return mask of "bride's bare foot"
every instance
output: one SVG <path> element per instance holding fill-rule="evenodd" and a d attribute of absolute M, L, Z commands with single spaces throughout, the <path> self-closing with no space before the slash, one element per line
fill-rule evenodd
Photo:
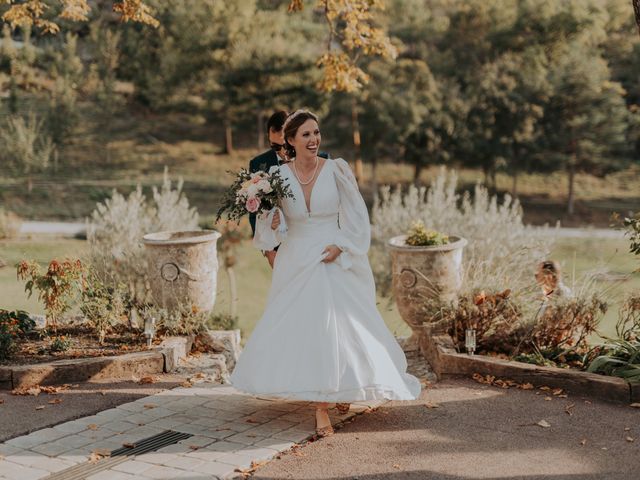
<path fill-rule="evenodd" d="M 328 412 L 327 405 L 323 406 L 318 406 L 316 409 L 316 433 L 321 437 L 332 435 L 334 432 Z"/>

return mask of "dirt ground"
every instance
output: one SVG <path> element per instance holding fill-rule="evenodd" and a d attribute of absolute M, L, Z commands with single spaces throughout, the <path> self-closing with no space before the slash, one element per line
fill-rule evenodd
<path fill-rule="evenodd" d="M 0 391 L 0 442 L 18 436 L 67 421 L 99 412 L 179 385 L 184 381 L 184 377 L 179 375 L 164 374 L 156 376 L 156 382 L 152 384 L 140 384 L 135 381 L 82 383 L 73 386 L 54 395 L 41 393 L 37 396 L 27 395 L 14 395 L 9 391 Z"/>
<path fill-rule="evenodd" d="M 615 405 L 570 395 L 566 398 L 549 397 L 539 390 L 501 389 L 462 379 L 436 383 L 424 390 L 419 400 L 407 402 L 391 402 L 370 413 L 360 415 L 330 436 L 291 451 L 257 469 L 252 478 L 256 480 L 307 479 L 395 480 L 400 479 L 431 480 L 505 479 L 526 480 L 638 480 L 640 470 L 640 410 L 626 405 Z"/>

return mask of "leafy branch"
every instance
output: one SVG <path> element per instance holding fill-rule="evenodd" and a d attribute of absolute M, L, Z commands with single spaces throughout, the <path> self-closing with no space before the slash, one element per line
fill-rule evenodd
<path fill-rule="evenodd" d="M 59 20 L 69 20 L 79 22 L 86 22 L 91 9 L 87 0 L 56 0 L 61 9 L 60 13 L 51 20 L 44 18 L 45 14 L 52 8 L 42 0 L 28 0 L 24 1 L 14 0 L 0 0 L 0 3 L 8 4 L 10 8 L 1 16 L 2 20 L 10 25 L 12 29 L 19 27 L 29 27 L 34 26 L 44 33 L 55 34 L 60 31 Z M 143 0 L 119 0 L 113 4 L 113 11 L 119 13 L 123 22 L 134 21 L 155 27 L 159 27 L 159 22 L 155 18 L 151 9 Z"/>
<path fill-rule="evenodd" d="M 363 85 L 369 81 L 369 75 L 357 65 L 358 60 L 362 55 L 396 59 L 397 51 L 384 30 L 374 24 L 376 12 L 383 11 L 385 7 L 383 0 L 317 0 L 317 9 L 323 12 L 329 31 L 326 52 L 317 60 L 317 65 L 324 69 L 324 75 L 318 86 L 320 90 L 328 92 L 335 91 L 354 92 L 359 90 Z M 290 13 L 302 10 L 304 6 L 304 0 L 291 0 L 289 7 Z"/>

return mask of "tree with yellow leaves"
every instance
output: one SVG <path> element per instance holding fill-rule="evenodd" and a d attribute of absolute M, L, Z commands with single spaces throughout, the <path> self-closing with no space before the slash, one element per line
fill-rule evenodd
<path fill-rule="evenodd" d="M 369 77 L 357 63 L 362 56 L 378 56 L 395 59 L 397 52 L 383 28 L 375 25 L 375 14 L 384 10 L 384 0 L 317 0 L 315 8 L 324 15 L 329 31 L 326 51 L 318 58 L 317 65 L 324 70 L 323 78 L 318 85 L 319 89 L 326 92 L 337 91 L 354 92 L 359 90 Z M 44 33 L 59 33 L 61 20 L 87 21 L 91 8 L 87 0 L 0 0 L 0 3 L 8 4 L 8 8 L 0 17 L 13 28 L 32 26 Z M 121 20 L 125 22 L 133 21 L 157 27 L 159 23 L 151 7 L 142 0 L 116 0 L 113 5 L 113 11 L 121 15 Z M 304 0 L 290 0 L 289 11 L 294 13 L 304 8 Z"/>
<path fill-rule="evenodd" d="M 316 6 L 319 12 L 323 12 L 329 28 L 329 36 L 327 42 L 327 50 L 318 61 L 318 65 L 324 69 L 324 77 L 319 86 L 324 91 L 335 91 L 354 92 L 360 89 L 369 79 L 368 75 L 357 65 L 357 61 L 362 55 L 369 56 L 378 56 L 394 59 L 397 55 L 397 50 L 392 44 L 384 29 L 375 26 L 375 12 L 384 10 L 384 4 L 382 0 L 318 0 Z M 304 4 L 303 0 L 291 0 L 289 8 L 290 12 L 301 10 Z"/>
<path fill-rule="evenodd" d="M 42 0 L 3 0 L 1 2 L 9 5 L 8 9 L 2 14 L 2 20 L 7 23 L 13 28 L 20 27 L 33 26 L 45 33 L 58 33 L 60 29 L 58 21 L 67 20 L 82 22 L 87 21 L 91 8 L 86 0 L 57 0 L 53 2 L 46 2 Z M 120 0 L 113 3 L 113 10 L 121 15 L 122 21 L 134 21 L 158 27 L 158 22 L 153 16 L 148 6 L 141 0 Z"/>

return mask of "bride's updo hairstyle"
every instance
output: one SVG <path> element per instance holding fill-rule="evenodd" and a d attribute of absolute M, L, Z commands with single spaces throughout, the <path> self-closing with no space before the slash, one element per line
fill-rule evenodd
<path fill-rule="evenodd" d="M 316 115 L 307 110 L 298 110 L 289 115 L 285 121 L 283 128 L 285 141 L 285 147 L 286 153 L 289 158 L 293 158 L 297 155 L 294 148 L 288 141 L 289 138 L 294 138 L 298 130 L 307 120 L 311 119 L 318 123 L 318 119 Z"/>

